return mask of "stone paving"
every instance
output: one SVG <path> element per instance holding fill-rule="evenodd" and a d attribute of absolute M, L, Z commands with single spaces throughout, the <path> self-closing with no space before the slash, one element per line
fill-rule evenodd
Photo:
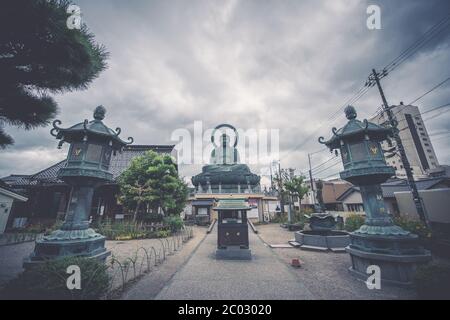
<path fill-rule="evenodd" d="M 297 281 L 303 283 L 314 295 L 316 299 L 331 299 L 335 300 L 348 299 L 354 300 L 357 299 L 372 300 L 377 299 L 415 299 L 416 295 L 415 291 L 410 289 L 404 289 L 387 286 L 382 286 L 381 290 L 369 290 L 364 282 L 353 278 L 348 271 L 351 261 L 348 253 L 340 253 L 309 251 L 293 248 L 276 248 L 271 250 L 288 266 L 294 257 L 300 259 L 302 263 L 302 267 L 298 269 L 292 268 L 297 277 Z M 294 238 L 294 233 L 282 228 L 277 224 L 270 224 L 257 226 L 259 233 L 259 237 L 267 244 L 282 244 Z"/>
<path fill-rule="evenodd" d="M 161 300 L 198 299 L 198 300 L 223 299 L 241 300 L 246 299 L 311 299 L 315 298 L 305 284 L 299 281 L 292 269 L 278 259 L 272 250 L 266 246 L 254 233 L 249 230 L 249 239 L 253 257 L 252 261 L 222 260 L 215 260 L 215 253 L 217 239 L 217 226 L 203 241 L 185 265 L 175 275 L 163 290 L 155 298 Z"/>

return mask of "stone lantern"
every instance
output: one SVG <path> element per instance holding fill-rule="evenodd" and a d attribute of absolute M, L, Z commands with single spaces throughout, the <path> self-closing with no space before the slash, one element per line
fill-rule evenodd
<path fill-rule="evenodd" d="M 218 237 L 216 255 L 216 259 L 222 259 L 251 260 L 251 251 L 249 248 L 249 240 L 247 220 L 247 212 L 251 209 L 248 205 L 245 199 L 220 199 L 218 205 L 214 208 L 218 213 Z"/>
<path fill-rule="evenodd" d="M 357 115 L 354 107 L 349 106 L 344 110 L 349 123 L 339 130 L 332 128 L 333 136 L 327 141 L 320 137 L 319 142 L 326 145 L 331 151 L 340 149 L 344 170 L 340 174 L 341 178 L 352 183 L 360 188 L 366 215 L 365 224 L 350 235 L 350 245 L 345 249 L 351 255 L 352 265 L 349 270 L 356 276 L 365 280 L 368 278 L 367 269 L 371 264 L 380 267 L 382 282 L 400 285 L 411 285 L 416 265 L 427 262 L 431 259 L 431 253 L 421 247 L 417 235 L 411 233 L 394 224 L 392 218 L 387 214 L 380 185 L 394 175 L 395 170 L 386 164 L 381 145 L 382 141 L 389 140 L 393 133 L 392 128 L 383 127 L 365 120 L 361 121 L 356 119 Z"/>
<path fill-rule="evenodd" d="M 34 252 L 30 256 L 25 262 L 24 267 L 50 259 L 72 256 L 79 256 L 95 258 L 103 260 L 110 254 L 104 246 L 105 242 L 105 237 L 95 232 L 89 225 L 89 219 L 93 195 L 95 188 L 104 183 L 113 179 L 113 175 L 108 171 L 112 154 L 122 151 L 124 146 L 133 142 L 133 138 L 128 138 L 129 143 L 118 138 L 122 129 L 118 128 L 115 131 L 107 127 L 103 122 L 107 110 L 102 106 L 95 108 L 94 119 L 90 121 L 86 120 L 66 129 L 60 128 L 61 121 L 55 120 L 51 132 L 53 136 L 60 140 L 58 147 L 59 149 L 65 141 L 70 144 L 66 164 L 58 173 L 58 177 L 72 187 L 71 194 L 64 222 L 60 229 L 41 239 L 36 241 Z"/>

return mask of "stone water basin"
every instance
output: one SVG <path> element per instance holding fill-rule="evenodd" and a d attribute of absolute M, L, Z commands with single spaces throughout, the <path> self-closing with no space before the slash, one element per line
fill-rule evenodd
<path fill-rule="evenodd" d="M 345 252 L 345 248 L 350 244 L 350 237 L 348 233 L 344 231 L 324 230 L 312 230 L 310 231 L 299 231 L 295 232 L 295 241 L 299 244 L 299 248 L 306 249 L 324 251 L 330 250 L 334 252 Z"/>

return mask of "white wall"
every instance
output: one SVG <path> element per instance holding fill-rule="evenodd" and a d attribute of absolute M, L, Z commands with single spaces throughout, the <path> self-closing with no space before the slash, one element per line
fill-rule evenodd
<path fill-rule="evenodd" d="M 1 194 L 0 195 L 0 234 L 4 233 L 11 209 L 14 199 L 5 195 Z"/>
<path fill-rule="evenodd" d="M 428 220 L 432 222 L 450 223 L 450 188 L 444 189 L 437 189 L 418 191 L 423 202 Z M 420 220 L 416 210 L 411 193 L 411 192 L 406 191 L 404 192 L 395 192 L 394 194 L 397 200 L 400 214 L 414 220 Z"/>

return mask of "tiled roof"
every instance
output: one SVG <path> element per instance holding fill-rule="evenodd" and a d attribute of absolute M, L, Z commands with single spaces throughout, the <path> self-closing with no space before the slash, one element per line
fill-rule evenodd
<path fill-rule="evenodd" d="M 127 169 L 132 159 L 143 154 L 147 151 L 152 150 L 159 153 L 171 153 L 175 145 L 132 145 L 125 147 L 122 153 L 118 153 L 111 157 L 110 171 L 115 179 L 125 170 Z M 33 175 L 12 175 L 1 179 L 8 185 L 14 187 L 38 185 L 40 183 L 50 183 L 54 184 L 65 183 L 58 179 L 57 176 L 58 171 L 65 166 L 67 160 L 63 160 Z"/>

